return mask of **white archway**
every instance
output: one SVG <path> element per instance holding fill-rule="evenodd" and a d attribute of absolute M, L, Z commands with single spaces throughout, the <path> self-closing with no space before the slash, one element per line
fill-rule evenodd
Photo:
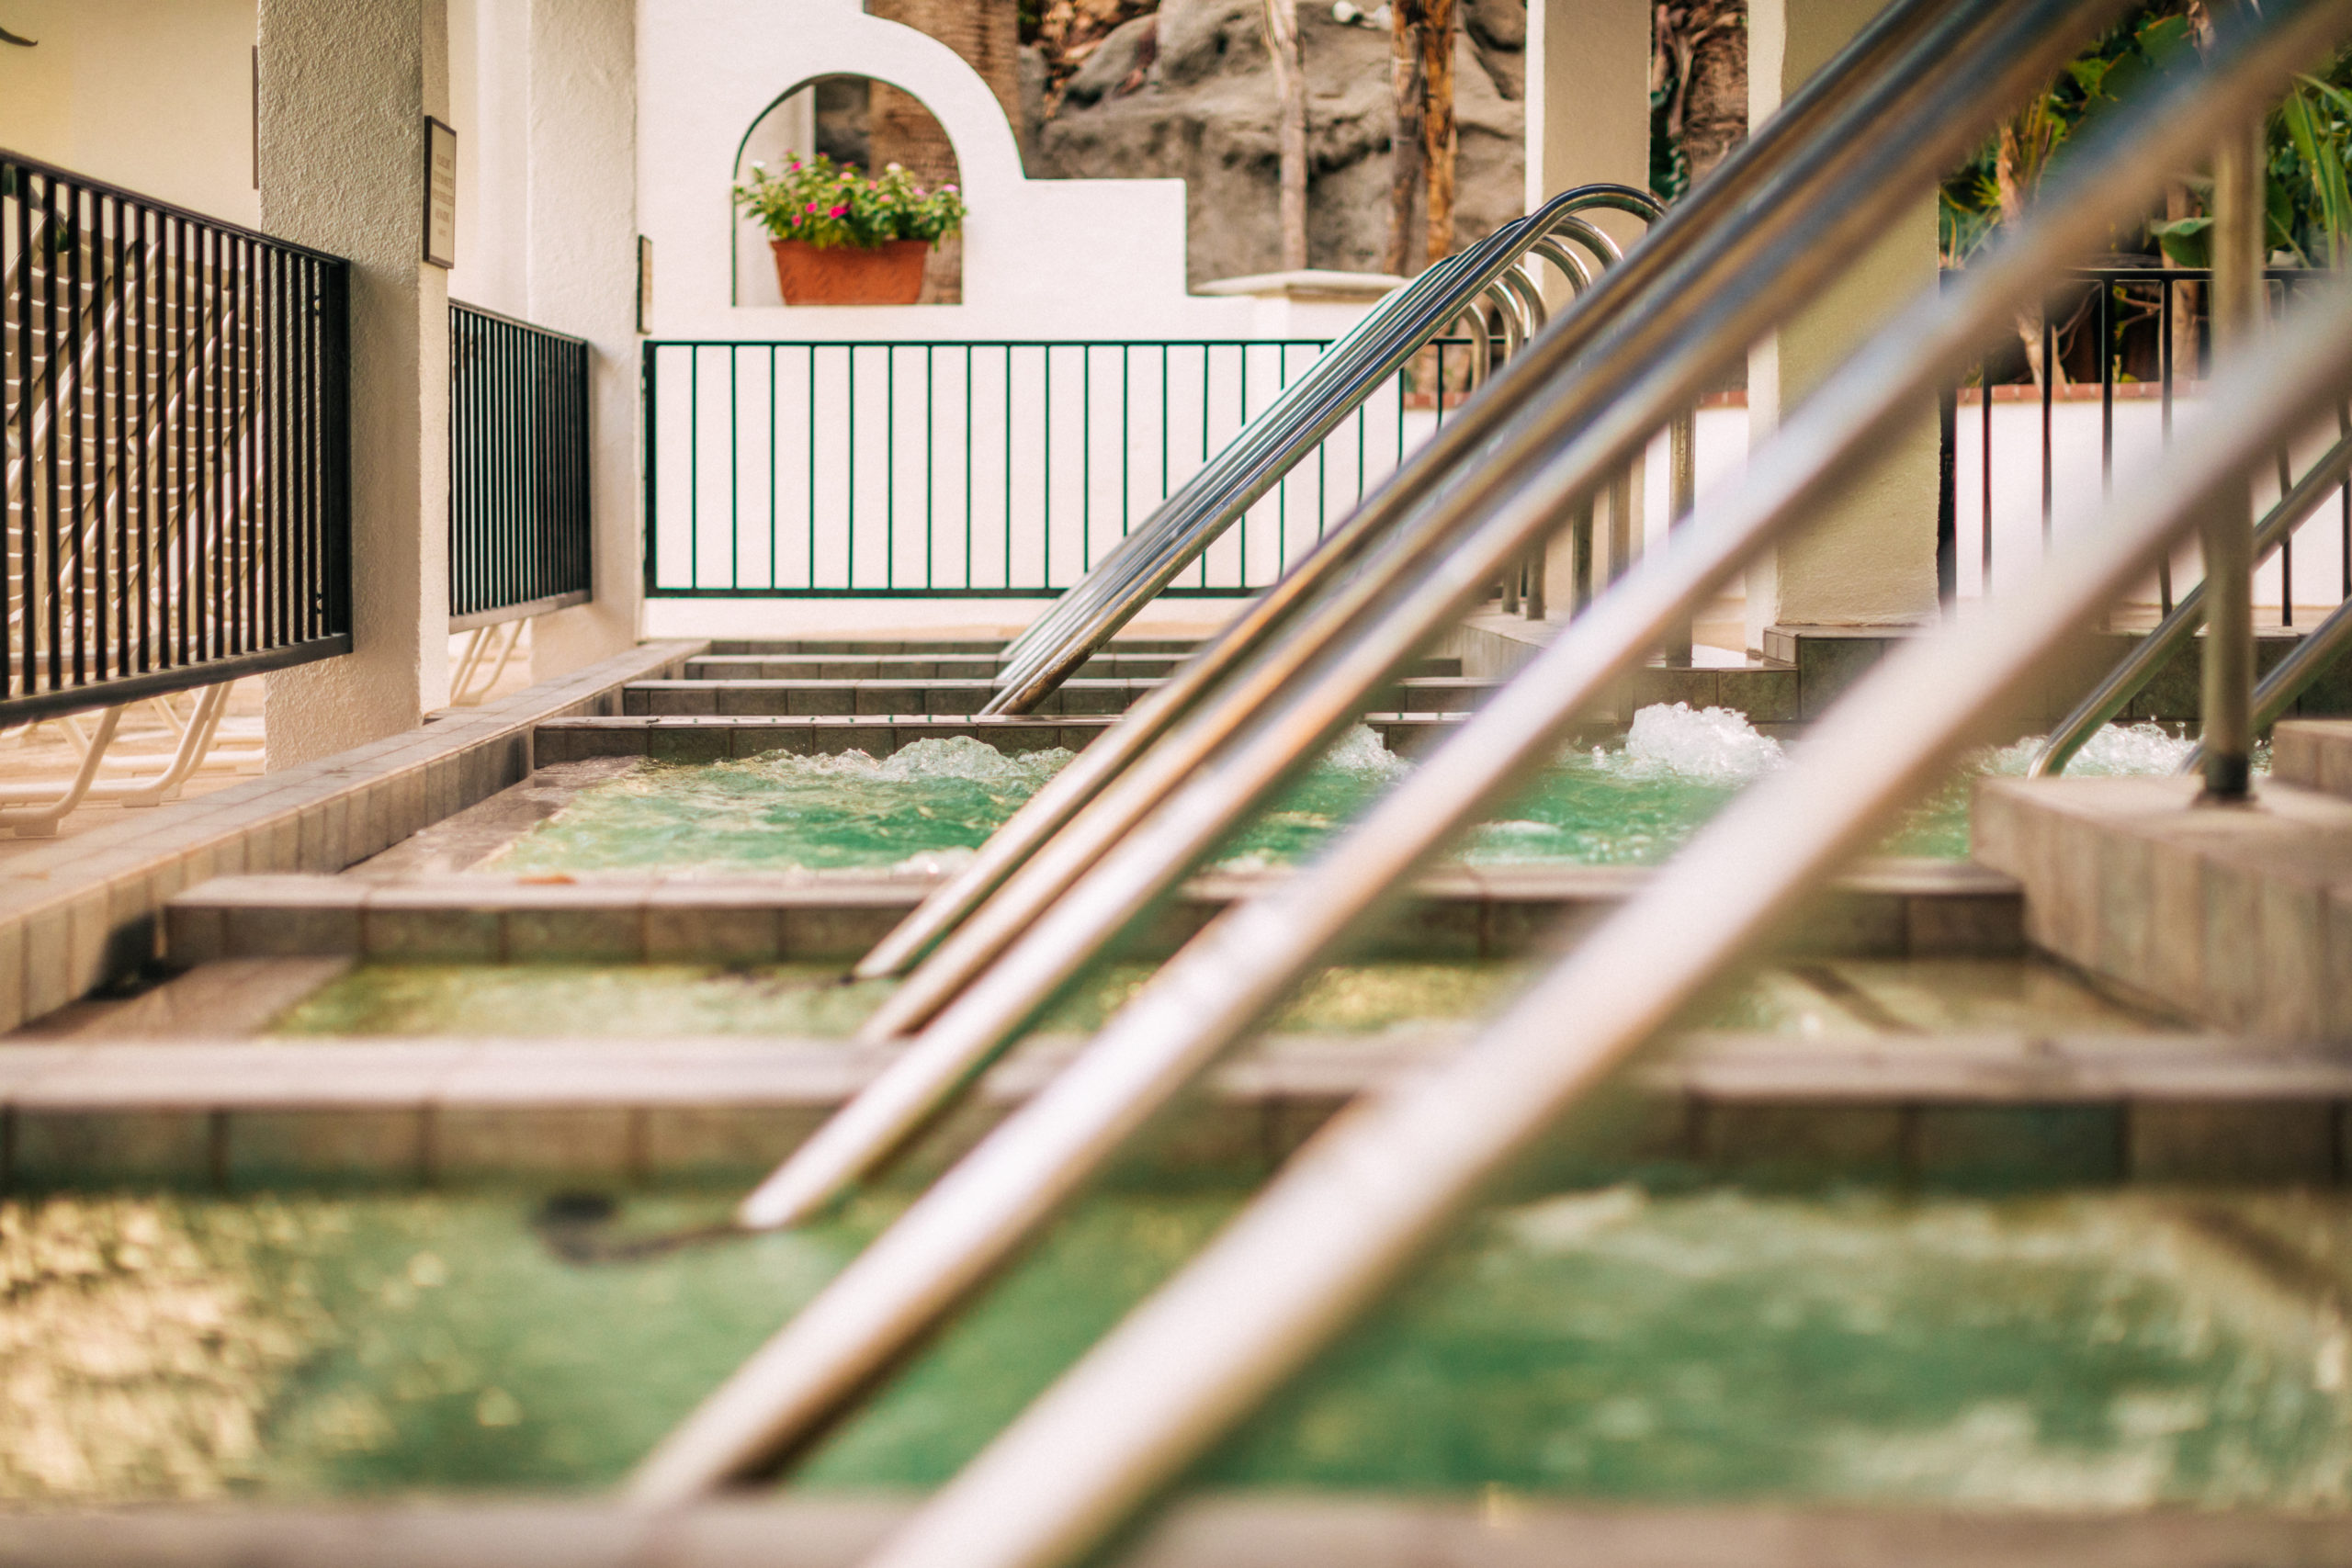
<path fill-rule="evenodd" d="M 1185 198 L 1179 180 L 1031 181 L 1023 175 L 1015 134 L 986 83 L 949 49 L 912 28 L 865 15 L 857 0 L 644 0 L 639 28 L 639 207 L 640 229 L 653 241 L 656 266 L 650 329 L 659 337 L 781 339 L 847 335 L 867 338 L 1034 336 L 1127 338 L 1252 335 L 1249 300 L 1193 297 L 1185 290 Z M 735 223 L 728 189 L 745 133 L 794 86 L 831 73 L 876 78 L 913 95 L 936 116 L 955 148 L 970 216 L 965 228 L 963 304 L 914 310 L 735 306 Z"/>

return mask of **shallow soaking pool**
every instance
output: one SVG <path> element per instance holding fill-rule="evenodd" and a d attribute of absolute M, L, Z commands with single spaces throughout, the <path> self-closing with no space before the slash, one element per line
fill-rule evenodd
<path fill-rule="evenodd" d="M 1071 756 L 1060 750 L 1007 755 L 974 739 L 922 739 L 878 761 L 858 751 L 832 757 L 771 756 L 719 763 L 650 763 L 582 791 L 570 804 L 475 869 L 521 874 L 748 869 L 929 871 L 951 867 L 965 858 Z M 1662 705 L 1640 710 L 1621 744 L 1567 752 L 1529 795 L 1476 831 L 1459 854 L 1470 863 L 1646 864 L 1664 859 L 1747 783 L 1784 761 L 1781 746 L 1731 711 Z M 1344 738 L 1306 780 L 1250 826 L 1221 858 L 1230 865 L 1282 864 L 1307 855 L 1408 766 L 1361 726 Z M 2151 724 L 2104 728 L 2073 762 L 2076 773 L 2169 773 L 2188 747 Z M 1953 859 L 1967 854 L 1966 774 L 1913 812 L 1882 852 Z M 1973 771 L 2022 773 L 2034 743 L 2024 742 L 1983 755 Z"/>
<path fill-rule="evenodd" d="M 1455 1494 L 1493 1486 L 1594 1500 L 1900 1504 L 2076 1510 L 2155 1506 L 2335 1507 L 2352 1501 L 2352 1416 L 2346 1329 L 2332 1303 L 2352 1280 L 2352 1201 L 2332 1195 L 1762 1196 L 1733 1189 L 1622 1186 L 1494 1212 L 1205 1463 L 1212 1485 Z M 482 1193 L 408 1197 L 59 1197 L 0 1201 L 0 1321 L 9 1373 L 0 1383 L 0 1498 L 38 1503 L 606 1487 L 891 1217 L 895 1201 L 869 1197 L 825 1225 L 617 1265 L 566 1264 L 534 1233 L 531 1197 Z M 815 1489 L 934 1485 L 1237 1210 L 1237 1192 L 1106 1193 L 1085 1205 L 811 1458 L 798 1482 Z M 617 1219 L 632 1230 L 715 1218 L 725 1197 L 641 1198 Z"/>
<path fill-rule="evenodd" d="M 843 983 L 839 969 L 806 964 L 381 964 L 363 965 L 321 987 L 271 1024 L 277 1036 L 594 1036 L 633 1038 L 742 1033 L 806 1039 L 845 1036 L 856 1029 L 896 982 Z M 1814 1038 L 1874 1038 L 1890 1028 L 1924 1032 L 2018 1030 L 2147 1033 L 2174 1024 L 2109 997 L 2064 966 L 2029 956 L 1828 960 L 1765 967 L 1723 1001 L 1704 1005 L 1690 1021 L 1694 1027 L 1778 1032 Z M 1482 1017 L 1524 982 L 1525 963 L 1497 959 L 1339 964 L 1323 971 L 1273 1021 L 1273 1030 L 1330 1036 L 1464 1022 Z M 1094 1030 L 1150 976 L 1148 964 L 1114 964 L 1042 1022 L 1044 1032 Z"/>

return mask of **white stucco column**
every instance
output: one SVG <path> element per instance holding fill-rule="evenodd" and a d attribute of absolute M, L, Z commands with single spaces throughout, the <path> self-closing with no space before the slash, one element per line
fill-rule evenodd
<path fill-rule="evenodd" d="M 1648 189 L 1650 110 L 1647 87 L 1652 21 L 1647 0 L 1529 0 L 1526 105 L 1526 205 L 1531 212 L 1551 197 L 1577 185 L 1607 181 Z M 1645 504 L 1642 464 L 1636 461 L 1621 493 L 1627 517 L 1612 528 L 1606 493 L 1595 505 L 1596 553 L 1606 558 L 1611 537 L 1630 538 L 1636 552 Z M 1566 619 L 1573 606 L 1573 553 L 1557 543 L 1548 554 L 1544 583 L 1549 618 Z M 1646 227 L 1632 215 L 1600 211 L 1587 215 L 1622 245 L 1631 246 Z M 1555 310 L 1570 297 L 1566 286 L 1547 265 L 1544 270 L 1547 299 Z M 1604 558 L 1593 570 L 1596 592 L 1610 570 Z"/>
<path fill-rule="evenodd" d="M 1862 479 L 1794 537 L 1751 565 L 1747 581 L 1747 641 L 1755 649 L 1767 626 L 1895 626 L 1922 623 L 1935 615 L 1939 436 L 1932 402 L 1922 402 L 1917 420 Z M 1901 304 L 1936 282 L 1939 254 L 1933 194 L 1924 196 L 1851 263 L 1849 270 L 1788 326 L 1759 343 L 1750 354 L 1748 378 L 1751 445 L 1768 439 L 1786 408 L 1792 408 Z M 1751 129 L 1761 124 L 1795 88 L 1882 8 L 1882 0 L 1750 0 L 1748 72 Z"/>
<path fill-rule="evenodd" d="M 1529 0 L 1525 102 L 1527 209 L 1576 185 L 1609 180 L 1647 190 L 1650 111 L 1647 90 L 1652 19 L 1645 0 Z M 1629 216 L 1603 212 L 1595 220 L 1623 244 L 1642 233 L 1644 225 Z"/>
<path fill-rule="evenodd" d="M 350 291 L 354 653 L 267 677 L 268 765 L 285 767 L 409 728 L 447 700 L 447 332 L 445 274 L 423 261 L 425 114 L 447 117 L 447 30 L 443 0 L 262 0 L 259 7 L 261 221 L 266 231 L 347 257 L 352 268 Z"/>
<path fill-rule="evenodd" d="M 541 618 L 533 626 L 533 674 L 544 681 L 633 646 L 639 632 L 642 581 L 638 455 L 639 341 L 636 333 L 636 10 L 634 0 L 531 0 L 527 249 L 528 320 L 592 343 L 591 479 L 594 600 Z"/>

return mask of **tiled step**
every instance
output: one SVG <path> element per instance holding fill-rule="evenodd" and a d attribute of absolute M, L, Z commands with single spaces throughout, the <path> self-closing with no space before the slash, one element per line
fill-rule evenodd
<path fill-rule="evenodd" d="M 686 677 L 700 680 L 912 679 L 989 680 L 1001 669 L 1003 660 L 996 655 L 881 654 L 863 656 L 830 654 L 707 656 L 687 661 Z M 1081 679 L 1162 678 L 1182 660 L 1182 654 L 1107 652 L 1091 657 L 1077 672 Z M 1433 657 L 1416 661 L 1411 671 L 1419 677 L 1463 674 L 1459 658 Z"/>
<path fill-rule="evenodd" d="M 1118 719 L 1116 715 L 1086 715 L 989 716 L 913 713 L 824 716 L 629 716 L 553 721 L 537 727 L 534 742 L 534 760 L 538 766 L 610 756 L 646 756 L 659 760 L 701 762 L 775 753 L 828 755 L 857 750 L 877 758 L 920 739 L 969 736 L 1010 753 L 1059 748 L 1080 750 Z M 1415 756 L 1468 716 L 1461 713 L 1366 713 L 1362 719 L 1396 754 Z"/>
<path fill-rule="evenodd" d="M 711 640 L 707 651 L 714 656 L 752 657 L 806 655 L 864 657 L 885 655 L 931 656 L 958 654 L 1000 654 L 1007 643 L 1002 639 L 719 639 Z M 1119 638 L 1109 644 L 1106 652 L 1177 655 L 1190 652 L 1198 646 L 1198 639 Z"/>
<path fill-rule="evenodd" d="M 940 716 L 974 715 L 997 694 L 989 679 L 920 678 L 810 679 L 807 678 L 724 679 L 695 678 L 631 683 L 623 693 L 623 715 L 805 716 L 903 713 Z M 1066 682 L 1045 698 L 1034 712 L 1036 716 L 1069 715 L 1116 716 L 1159 682 L 1156 680 L 1078 678 Z"/>
<path fill-rule="evenodd" d="M 0 1181 L 64 1187 L 136 1179 L 229 1187 L 327 1179 L 433 1182 L 537 1175 L 628 1182 L 766 1169 L 884 1069 L 900 1048 L 824 1041 L 700 1035 L 649 1042 L 599 1038 L 432 1038 L 81 1041 L 0 1047 L 0 1107 L 13 1129 Z M 2352 1064 L 2333 1054 L 2212 1036 L 1998 1034 L 1805 1043 L 1777 1036 L 1696 1033 L 1667 1041 L 1625 1083 L 1632 1095 L 1618 1114 L 1568 1134 L 1581 1164 L 1615 1169 L 1673 1161 L 1736 1178 L 2039 1183 L 2148 1181 L 2331 1182 L 2352 1093 Z M 1213 1074 L 1157 1159 L 1167 1172 L 1261 1179 L 1343 1105 L 1458 1051 L 1468 1032 L 1460 1026 L 1353 1034 L 1271 1034 Z M 1064 1070 L 1086 1041 L 1050 1034 L 1033 1040 L 986 1074 L 976 1096 L 903 1174 L 926 1177 Z"/>
<path fill-rule="evenodd" d="M 1441 1565 L 1717 1568 L 1822 1568 L 1833 1564 L 1904 1564 L 1925 1568 L 2020 1568 L 2128 1563 L 2136 1568 L 2233 1568 L 2352 1562 L 2352 1515 L 2253 1508 L 2008 1512 L 1989 1507 L 1594 1505 L 1496 1488 L 1468 1497 L 1193 1489 L 1159 1512 L 1121 1561 L 1150 1568 L 1437 1568 Z M 371 1568 L 511 1568 L 521 1562 L 594 1568 L 656 1562 L 666 1568 L 738 1568 L 754 1561 L 806 1568 L 851 1568 L 872 1560 L 922 1505 L 919 1497 L 808 1490 L 728 1494 L 658 1512 L 598 1497 L 471 1500 L 447 1494 L 318 1505 L 148 1503 L 134 1511 L 42 1509 L 10 1517 L 10 1568 L 253 1568 L 256 1563 L 345 1562 Z"/>
<path fill-rule="evenodd" d="M 848 962 L 863 955 L 927 894 L 934 879 L 843 874 L 797 877 L 611 876 L 576 882 L 469 874 L 381 883 L 356 877 L 220 876 L 175 897 L 166 912 L 165 952 L 172 964 L 188 965 L 241 958 L 346 957 L 426 962 Z M 2021 904 L 2012 880 L 1962 863 L 1870 862 L 1839 881 L 1785 932 L 1783 950 L 1816 954 L 1889 957 L 2015 953 L 2021 943 Z M 1566 919 L 1611 909 L 1648 881 L 1645 867 L 1454 867 L 1421 879 L 1405 909 L 1366 951 L 1376 957 L 1476 958 L 1518 955 L 1548 940 Z M 1145 957 L 1169 953 L 1230 903 L 1263 893 L 1293 874 L 1273 870 L 1199 876 L 1134 946 Z"/>
<path fill-rule="evenodd" d="M 2272 773 L 2275 780 L 2352 799 L 2352 720 L 2297 720 L 2278 723 L 2273 734 Z"/>
<path fill-rule="evenodd" d="M 835 679 L 692 679 L 636 682 L 623 691 L 623 715 L 801 716 L 912 713 L 936 716 L 976 714 L 997 692 L 986 679 L 912 678 Z M 1374 710 L 1419 713 L 1464 712 L 1477 705 L 1498 682 L 1454 676 L 1411 678 L 1374 694 L 1366 705 Z M 1152 679 L 1080 678 L 1063 682 L 1032 710 L 1035 716 L 1119 715 L 1160 682 Z"/>

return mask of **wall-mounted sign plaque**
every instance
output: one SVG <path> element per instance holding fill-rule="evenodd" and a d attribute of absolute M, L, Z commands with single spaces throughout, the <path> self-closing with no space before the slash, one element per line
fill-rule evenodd
<path fill-rule="evenodd" d="M 455 266 L 458 191 L 458 142 L 455 129 L 429 116 L 425 121 L 426 168 L 424 259 L 429 264 L 447 268 Z"/>

